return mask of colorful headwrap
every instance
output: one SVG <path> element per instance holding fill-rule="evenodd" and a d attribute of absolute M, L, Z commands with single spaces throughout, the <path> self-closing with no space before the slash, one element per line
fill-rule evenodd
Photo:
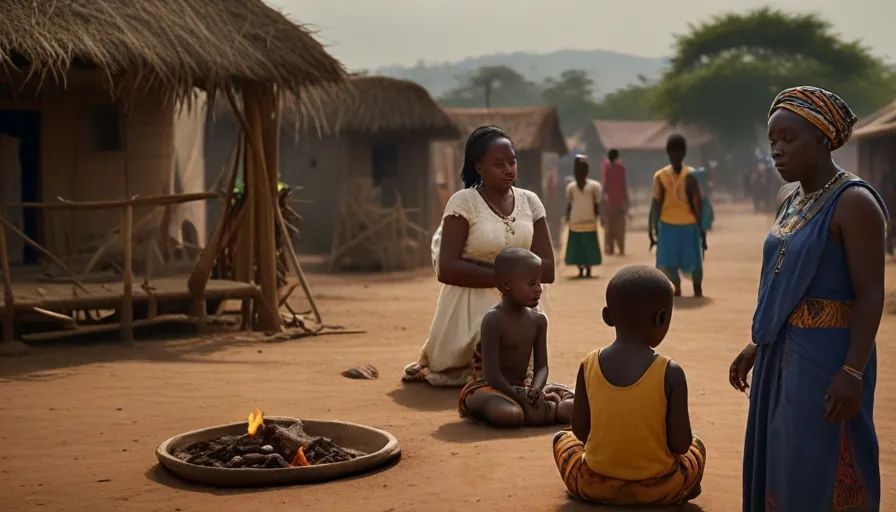
<path fill-rule="evenodd" d="M 824 134 L 830 141 L 830 147 L 832 151 L 842 147 L 851 136 L 853 127 L 858 119 L 847 104 L 840 97 L 833 93 L 816 87 L 808 86 L 801 86 L 782 90 L 774 100 L 769 111 L 769 118 L 777 110 L 782 108 L 793 112 L 808 120 Z"/>

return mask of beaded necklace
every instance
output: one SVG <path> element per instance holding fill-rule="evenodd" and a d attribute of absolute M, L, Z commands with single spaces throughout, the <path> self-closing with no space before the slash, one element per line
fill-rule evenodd
<path fill-rule="evenodd" d="M 836 184 L 847 175 L 846 171 L 841 170 L 826 184 L 820 189 L 806 195 L 800 186 L 795 191 L 793 197 L 776 223 L 776 231 L 780 232 L 784 240 L 781 248 L 774 272 L 776 276 L 780 274 L 780 270 L 789 244 L 795 232 L 809 221 L 819 209 L 814 208 L 816 202 L 822 197 Z"/>

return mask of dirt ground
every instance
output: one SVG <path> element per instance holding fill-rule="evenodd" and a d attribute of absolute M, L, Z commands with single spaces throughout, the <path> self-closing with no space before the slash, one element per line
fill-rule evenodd
<path fill-rule="evenodd" d="M 551 429 L 499 431 L 462 422 L 456 414 L 457 390 L 434 389 L 421 384 L 402 386 L 399 377 L 403 366 L 415 358 L 426 335 L 439 287 L 429 270 L 410 275 L 353 277 L 316 275 L 311 280 L 328 322 L 366 330 L 367 334 L 328 336 L 281 343 L 232 344 L 213 339 L 141 342 L 130 348 L 111 343 L 75 344 L 38 347 L 28 358 L 0 360 L 0 509 L 6 511 L 225 511 L 268 510 L 338 511 L 529 511 L 570 512 L 599 509 L 570 501 L 557 474 L 550 451 Z M 747 341 L 756 294 L 760 247 L 770 220 L 733 207 L 722 207 L 710 243 L 706 266 L 706 300 L 683 298 L 677 302 L 671 333 L 660 350 L 678 359 L 689 377 L 692 424 L 705 441 L 709 452 L 703 495 L 682 511 L 739 511 L 742 445 L 748 399 L 727 386 L 727 369 L 732 359 Z M 269 414 L 354 421 L 388 429 L 399 438 L 404 455 L 398 465 L 365 477 L 314 486 L 256 490 L 216 490 L 183 484 L 157 467 L 153 449 L 166 438 L 185 431 L 244 419 L 255 406 Z M 567 268 L 551 291 L 551 380 L 573 384 L 578 363 L 587 352 L 609 342 L 613 334 L 599 318 L 607 276 L 624 264 L 651 262 L 644 232 L 629 233 L 630 256 L 609 258 L 595 281 L 569 280 L 574 271 Z M 880 331 L 880 365 L 876 409 L 877 430 L 880 436 L 884 510 L 896 503 L 896 347 L 896 316 L 886 315 Z M 382 376 L 374 382 L 341 378 L 340 371 L 363 362 L 377 366 Z M 888 267 L 888 283 L 896 283 L 896 264 Z"/>

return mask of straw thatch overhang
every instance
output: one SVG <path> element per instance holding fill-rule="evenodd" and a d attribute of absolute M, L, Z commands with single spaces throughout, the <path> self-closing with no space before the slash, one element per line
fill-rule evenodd
<path fill-rule="evenodd" d="M 328 95 L 322 103 L 324 117 L 334 132 L 341 133 L 379 134 L 389 132 L 412 131 L 423 131 L 430 135 L 446 138 L 456 138 L 460 136 L 460 130 L 448 115 L 423 87 L 411 81 L 382 76 L 353 76 L 349 81 L 349 88 L 342 93 Z"/>
<path fill-rule="evenodd" d="M 852 136 L 852 140 L 860 140 L 885 135 L 896 134 L 896 99 L 892 103 L 861 120 L 854 130 Z"/>
<path fill-rule="evenodd" d="M 300 109 L 285 113 L 284 120 L 285 128 L 319 128 L 322 134 L 377 135 L 414 131 L 438 139 L 455 139 L 462 136 L 458 126 L 422 86 L 410 81 L 382 76 L 351 76 L 346 87 L 336 90 L 319 90 L 312 88 L 306 92 L 319 96 L 319 115 L 315 117 Z M 214 116 L 232 117 L 232 108 L 224 98 L 215 103 Z"/>
<path fill-rule="evenodd" d="M 446 109 L 451 119 L 461 128 L 464 138 L 477 128 L 484 125 L 495 125 L 504 129 L 512 139 L 514 146 L 518 151 L 537 150 L 556 153 L 562 155 L 568 152 L 566 140 L 562 132 L 556 107 L 550 106 L 540 106 L 536 107 L 514 108 L 470 109 Z"/>
<path fill-rule="evenodd" d="M 126 96 L 141 89 L 160 88 L 177 99 L 189 98 L 194 87 L 203 88 L 213 97 L 217 91 L 227 89 L 242 81 L 271 84 L 306 104 L 316 99 L 302 96 L 308 86 L 323 87 L 344 81 L 345 72 L 340 63 L 328 54 L 307 29 L 293 23 L 282 14 L 258 0 L 6 0 L 0 9 L 0 67 L 9 76 L 23 72 L 28 80 L 53 80 L 64 87 L 69 69 L 73 67 L 97 68 L 107 77 L 114 93 Z"/>

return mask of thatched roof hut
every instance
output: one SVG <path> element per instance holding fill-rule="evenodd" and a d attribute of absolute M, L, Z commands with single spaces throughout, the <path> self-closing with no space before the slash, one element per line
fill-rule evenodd
<path fill-rule="evenodd" d="M 78 202 L 165 195 L 176 191 L 173 181 L 175 108 L 181 103 L 191 104 L 196 88 L 203 89 L 212 101 L 220 91 L 232 98 L 237 90 L 243 98 L 240 117 L 242 132 L 253 151 L 245 154 L 244 176 L 252 184 L 253 226 L 263 226 L 251 239 L 252 229 L 241 229 L 242 260 L 234 265 L 240 269 L 256 268 L 262 295 L 267 304 L 276 304 L 275 208 L 266 186 L 277 166 L 277 131 L 272 129 L 284 99 L 304 115 L 317 113 L 321 97 L 345 85 L 345 69 L 306 31 L 260 0 L 6 0 L 0 7 L 0 134 L 13 135 L 21 147 L 20 158 L 2 162 L 3 189 L 27 204 L 58 197 Z M 58 256 L 88 253 L 130 214 L 123 214 L 121 219 L 102 210 L 41 209 L 30 207 L 18 211 L 20 229 Z M 189 287 L 197 313 L 220 240 L 213 237 L 192 274 Z M 272 308 L 258 308 L 258 328 L 276 331 L 281 320 Z M 135 226 L 144 218 L 158 213 L 159 205 L 133 210 Z M 26 251 L 23 258 L 26 263 L 35 258 Z M 254 325 L 255 318 L 247 314 L 247 325 Z M 134 242 L 148 246 L 147 239 Z"/>
<path fill-rule="evenodd" d="M 857 145 L 858 161 L 858 173 L 876 187 L 890 202 L 887 207 L 892 213 L 896 208 L 896 195 L 893 191 L 896 186 L 896 99 L 893 102 L 867 117 L 862 119 L 854 131 L 849 143 Z"/>
<path fill-rule="evenodd" d="M 496 125 L 502 128 L 509 134 L 513 141 L 515 149 L 519 151 L 528 151 L 535 150 L 556 153 L 561 155 L 567 152 L 566 140 L 560 128 L 559 116 L 556 107 L 550 106 L 537 106 L 521 108 L 463 109 L 454 108 L 446 110 L 452 119 L 462 128 L 464 139 L 475 129 L 484 125 Z"/>
<path fill-rule="evenodd" d="M 188 97 L 194 87 L 201 87 L 211 94 L 233 85 L 235 80 L 275 84 L 285 91 L 296 93 L 305 87 L 341 80 L 344 71 L 340 63 L 330 56 L 312 34 L 260 0 L 195 0 L 174 2 L 155 0 L 14 0 L 4 2 L 0 19 L 0 63 L 7 73 L 25 69 L 30 78 L 51 78 L 63 85 L 71 68 L 99 69 L 119 91 L 161 89 L 182 98 Z"/>
<path fill-rule="evenodd" d="M 896 133 L 896 99 L 893 102 L 861 120 L 857 125 L 852 136 L 852 140 L 859 140 Z"/>
<path fill-rule="evenodd" d="M 28 154 L 19 162 L 10 159 L 3 171 L 9 201 L 35 202 L 58 197 L 79 201 L 172 193 L 173 130 L 177 101 L 193 101 L 196 86 L 211 95 L 252 83 L 274 84 L 287 99 L 299 95 L 298 110 L 313 113 L 322 95 L 344 83 L 345 72 L 339 62 L 327 54 L 311 33 L 259 0 L 201 0 L 166 2 L 155 0 L 12 0 L 3 2 L 0 29 L 0 132 L 16 138 Z M 90 251 L 118 221 L 101 211 L 40 212 L 28 207 L 16 214 L 25 232 L 59 255 Z M 24 259 L 32 262 L 37 255 L 26 249 Z"/>
<path fill-rule="evenodd" d="M 380 76 L 352 76 L 348 81 L 348 87 L 336 93 L 326 93 L 320 103 L 321 130 L 308 115 L 299 114 L 283 118 L 280 154 L 282 182 L 303 188 L 296 195 L 314 202 L 298 204 L 299 214 L 314 221 L 303 224 L 300 243 L 303 251 L 322 253 L 330 250 L 346 186 L 359 179 L 367 179 L 382 190 L 383 204 L 392 206 L 399 195 L 404 206 L 415 209 L 410 219 L 425 226 L 423 212 L 430 208 L 431 194 L 430 143 L 442 139 L 456 140 L 461 134 L 452 120 L 423 87 L 410 81 Z M 229 106 L 218 101 L 215 119 L 210 119 L 206 139 L 207 179 L 215 179 L 222 167 L 236 130 Z"/>
<path fill-rule="evenodd" d="M 352 76 L 349 80 L 349 87 L 336 93 L 324 94 L 325 98 L 322 102 L 322 117 L 332 132 L 346 134 L 380 134 L 384 133 L 422 130 L 448 137 L 459 137 L 458 128 L 452 120 L 423 87 L 416 83 L 406 80 L 382 76 Z"/>

